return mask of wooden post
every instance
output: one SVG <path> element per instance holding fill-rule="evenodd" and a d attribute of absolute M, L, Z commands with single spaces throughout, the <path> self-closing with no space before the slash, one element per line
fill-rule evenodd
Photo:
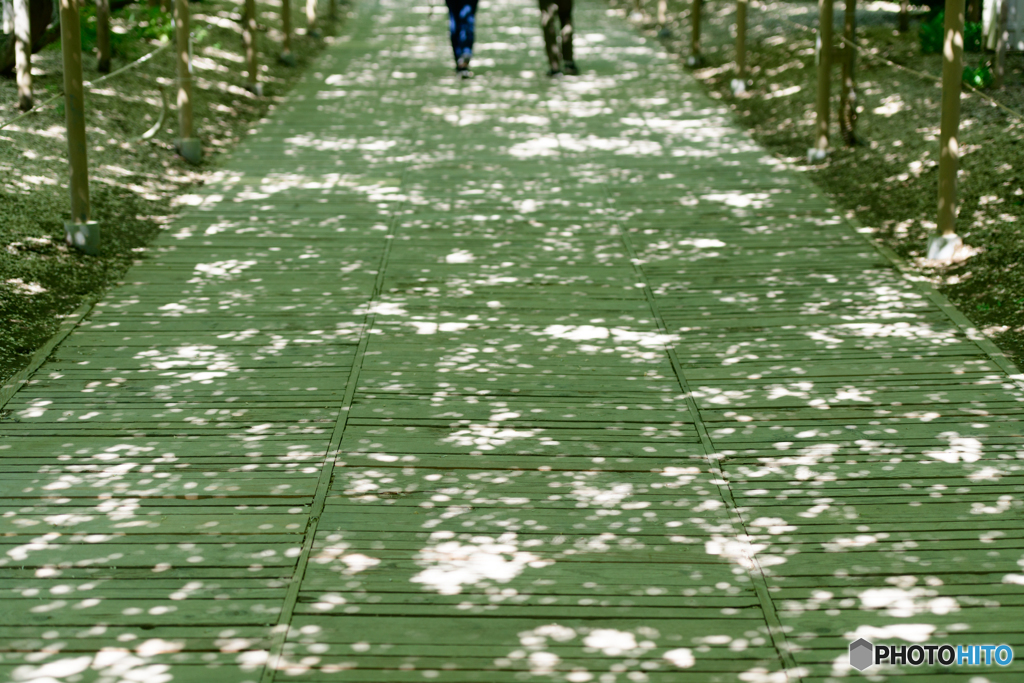
<path fill-rule="evenodd" d="M 967 0 L 966 18 L 973 22 L 980 22 L 982 19 L 982 0 Z"/>
<path fill-rule="evenodd" d="M 99 228 L 90 219 L 87 154 L 86 142 L 79 6 L 77 0 L 60 0 L 61 41 L 63 57 L 66 123 L 69 155 L 70 177 L 69 181 L 72 220 L 64 225 L 68 243 L 89 254 L 97 254 L 99 247 Z"/>
<path fill-rule="evenodd" d="M 667 0 L 658 0 L 657 11 L 657 20 L 659 28 L 659 32 L 658 34 L 660 38 L 668 38 L 672 36 L 672 31 L 667 24 L 667 17 L 668 5 Z"/>
<path fill-rule="evenodd" d="M 833 46 L 833 0 L 819 0 L 819 28 L 815 54 L 817 65 L 817 82 L 816 121 L 813 146 L 808 151 L 808 162 L 813 163 L 823 161 L 827 156 L 829 145 L 829 128 L 831 71 Z"/>
<path fill-rule="evenodd" d="M 748 0 L 737 0 L 736 7 L 736 43 L 735 52 L 736 70 L 735 77 L 731 83 L 731 88 L 734 94 L 740 94 L 746 91 L 746 40 L 747 20 Z"/>
<path fill-rule="evenodd" d="M 110 0 L 96 0 L 96 10 L 97 32 L 96 40 L 97 48 L 97 71 L 107 74 L 110 70 L 111 55 L 110 26 Z"/>
<path fill-rule="evenodd" d="M 292 41 L 291 7 L 290 0 L 282 0 L 282 7 L 281 12 L 283 37 L 282 42 L 282 49 L 279 57 L 279 61 L 289 66 L 296 66 L 296 61 L 292 52 L 291 39 Z"/>
<path fill-rule="evenodd" d="M 32 45 L 31 26 L 28 0 L 13 0 L 13 24 L 15 39 L 16 78 L 17 84 L 19 108 L 23 111 L 32 110 L 33 104 L 31 64 Z"/>
<path fill-rule="evenodd" d="M 961 242 L 955 233 L 957 208 L 956 203 L 956 192 L 959 151 L 958 143 L 963 59 L 964 0 L 946 0 L 943 49 L 942 98 L 940 136 L 937 234 L 933 237 L 928 246 L 928 257 L 932 259 L 949 260 Z"/>
<path fill-rule="evenodd" d="M 258 65 L 256 41 L 256 7 L 255 0 L 245 0 L 243 23 L 243 39 L 247 68 L 247 83 L 246 88 L 255 95 L 262 96 L 262 86 L 258 78 Z"/>
<path fill-rule="evenodd" d="M 1005 69 L 1008 37 L 1008 29 L 1010 5 L 1010 0 L 1000 0 L 999 10 L 997 17 L 997 29 L 996 44 L 994 62 L 994 86 L 1000 89 L 1004 87 L 1005 79 Z"/>
<path fill-rule="evenodd" d="M 175 10 L 174 19 L 176 39 L 178 89 L 177 98 L 180 137 L 174 143 L 179 154 L 189 162 L 196 164 L 200 162 L 202 154 L 200 141 L 194 137 L 193 124 L 192 89 L 190 51 L 190 12 L 187 0 L 175 0 L 174 8 Z"/>
<path fill-rule="evenodd" d="M 842 84 L 839 114 L 839 124 L 842 137 L 848 146 L 855 146 L 857 142 L 856 134 L 857 106 L 856 77 L 855 71 L 856 61 L 856 0 L 845 0 L 843 60 L 842 67 Z"/>
<path fill-rule="evenodd" d="M 693 67 L 703 65 L 703 60 L 700 46 L 701 28 L 701 18 L 702 0 L 692 0 L 691 5 L 691 53 L 687 60 L 687 65 Z"/>
<path fill-rule="evenodd" d="M 317 0 L 306 0 L 306 5 L 305 7 L 307 23 L 307 35 L 314 37 L 319 37 L 320 33 L 317 27 Z"/>
<path fill-rule="evenodd" d="M 328 15 L 330 21 L 333 22 L 337 19 L 337 0 L 329 0 Z"/>
<path fill-rule="evenodd" d="M 905 32 L 909 30 L 909 0 L 900 0 L 900 9 L 898 30 L 901 32 Z"/>

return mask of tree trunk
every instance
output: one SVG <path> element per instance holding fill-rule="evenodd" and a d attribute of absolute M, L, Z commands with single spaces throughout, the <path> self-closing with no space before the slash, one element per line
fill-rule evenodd
<path fill-rule="evenodd" d="M 243 22 L 243 41 L 247 71 L 247 89 L 258 96 L 262 96 L 262 89 L 258 77 L 258 57 L 256 41 L 257 37 L 257 21 L 255 0 L 246 0 Z"/>
<path fill-rule="evenodd" d="M 967 0 L 967 7 L 966 20 L 972 22 L 980 22 L 982 17 L 982 0 Z"/>
<path fill-rule="evenodd" d="M 291 57 L 291 7 L 290 0 L 282 0 L 281 18 L 282 22 L 282 34 L 283 32 L 281 59 L 285 60 Z"/>
<path fill-rule="evenodd" d="M 75 0 L 61 0 L 62 47 L 63 59 L 65 110 L 69 154 L 71 209 L 72 221 L 76 223 L 88 223 L 90 216 L 87 156 L 82 73 L 81 40 L 79 9 Z"/>
<path fill-rule="evenodd" d="M 994 63 L 994 87 L 1001 89 L 1004 87 L 1005 79 L 1005 71 L 1008 35 L 1009 13 L 1011 0 L 1000 0 L 997 25 L 997 36 Z"/>
<path fill-rule="evenodd" d="M 942 97 L 940 139 L 938 213 L 937 234 L 947 237 L 955 235 L 956 221 L 956 181 L 959 153 L 958 145 L 963 54 L 964 0 L 946 0 L 945 13 L 942 85 Z"/>
<path fill-rule="evenodd" d="M 701 22 L 702 0 L 692 0 L 691 5 L 691 37 L 690 56 L 686 63 L 691 66 L 703 66 L 703 59 L 701 49 Z"/>
<path fill-rule="evenodd" d="M 814 157 L 819 160 L 825 159 L 829 145 L 829 122 L 831 73 L 833 46 L 833 0 L 819 0 L 819 30 L 816 48 L 817 72 L 816 121 L 815 125 L 813 153 Z"/>
<path fill-rule="evenodd" d="M 307 35 L 316 37 L 318 35 L 317 22 L 317 0 L 307 0 L 305 9 L 307 22 Z"/>
<path fill-rule="evenodd" d="M 746 45 L 748 0 L 737 0 L 736 11 L 736 80 L 746 81 Z"/>
<path fill-rule="evenodd" d="M 855 68 L 856 62 L 856 0 L 845 0 L 844 35 L 841 99 L 839 113 L 839 124 L 842 137 L 848 146 L 854 146 L 858 143 L 855 132 L 857 116 L 857 101 Z"/>
<path fill-rule="evenodd" d="M 16 75 L 18 94 L 19 108 L 23 111 L 29 111 L 33 106 L 31 64 L 32 42 L 30 18 L 28 0 L 14 0 L 14 24 Z"/>
<path fill-rule="evenodd" d="M 111 52 L 110 31 L 110 0 L 96 0 L 96 20 L 97 32 L 96 36 L 97 50 L 97 70 L 102 73 L 108 73 L 110 70 Z"/>

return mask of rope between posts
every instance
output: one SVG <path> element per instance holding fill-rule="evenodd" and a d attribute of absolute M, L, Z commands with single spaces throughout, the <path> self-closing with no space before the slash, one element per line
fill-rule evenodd
<path fill-rule="evenodd" d="M 88 89 L 92 89 L 100 83 L 114 76 L 134 68 L 140 65 L 173 45 L 173 41 L 169 41 L 167 44 L 163 45 L 138 59 L 110 73 L 100 77 L 93 81 L 82 82 L 83 88 Z M 49 104 L 64 96 L 64 92 L 60 92 L 47 100 L 38 104 L 28 111 L 0 124 L 0 130 L 11 124 L 40 110 Z"/>
<path fill-rule="evenodd" d="M 865 49 L 855 43 L 848 40 L 843 36 L 836 36 L 843 44 L 856 50 L 862 55 L 907 72 L 920 78 L 941 84 L 941 78 L 899 64 Z M 1024 121 L 1024 115 L 998 101 L 989 95 L 979 90 L 968 83 L 962 82 L 963 86 L 1019 120 Z M 773 13 L 759 2 L 750 2 L 754 7 L 784 22 L 815 34 L 819 32 L 814 28 L 791 20 L 781 15 Z"/>

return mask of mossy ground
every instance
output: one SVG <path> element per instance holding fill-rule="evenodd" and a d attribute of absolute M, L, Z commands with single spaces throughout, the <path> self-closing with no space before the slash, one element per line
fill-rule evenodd
<path fill-rule="evenodd" d="M 172 50 L 167 50 L 133 70 L 114 76 L 86 92 L 87 128 L 92 213 L 102 230 L 102 249 L 99 257 L 86 256 L 65 246 L 63 222 L 70 216 L 62 98 L 0 131 L 0 289 L 0 382 L 18 370 L 55 330 L 61 317 L 76 309 L 86 297 L 97 296 L 120 277 L 176 212 L 175 199 L 216 171 L 220 160 L 288 91 L 325 42 L 305 34 L 303 20 L 295 2 L 293 24 L 299 26 L 291 42 L 298 65 L 290 67 L 277 62 L 281 42 L 279 3 L 258 3 L 259 25 L 258 43 L 265 97 L 256 98 L 243 88 L 246 81 L 240 27 L 242 3 L 228 0 L 204 0 L 191 4 L 194 45 L 194 116 L 205 155 L 199 167 L 190 165 L 174 153 L 173 139 L 178 136 L 174 92 L 175 69 Z M 112 28 L 117 36 L 112 71 L 157 48 L 170 20 L 140 4 L 116 11 Z M 34 90 L 38 104 L 63 90 L 60 43 L 54 44 L 33 56 Z M 0 79 L 0 123 L 18 115 L 15 84 L 12 78 Z M 100 77 L 90 43 L 90 13 L 84 18 L 84 78 L 89 82 Z M 150 140 L 139 139 L 158 119 L 161 109 L 158 85 L 166 87 L 172 104 L 160 132 Z M 323 20 L 321 27 L 331 41 L 332 24 Z M 339 22 L 346 16 L 346 7 L 339 4 Z"/>

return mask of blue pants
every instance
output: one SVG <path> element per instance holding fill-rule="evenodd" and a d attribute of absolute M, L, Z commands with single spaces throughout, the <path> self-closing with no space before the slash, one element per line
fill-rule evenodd
<path fill-rule="evenodd" d="M 472 54 L 474 39 L 475 16 L 478 0 L 445 0 L 450 14 L 449 26 L 452 46 L 456 62 L 461 58 L 468 59 Z"/>

